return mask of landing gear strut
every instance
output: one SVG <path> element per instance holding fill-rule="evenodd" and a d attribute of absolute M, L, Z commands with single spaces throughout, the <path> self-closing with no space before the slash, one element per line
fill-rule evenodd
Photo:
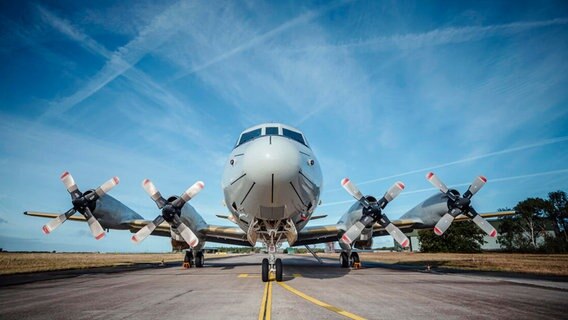
<path fill-rule="evenodd" d="M 202 250 L 197 251 L 196 249 L 195 254 L 194 256 L 193 251 L 194 250 L 186 250 L 184 260 L 183 267 L 187 269 L 193 267 L 202 268 L 204 264 L 204 255 Z"/>

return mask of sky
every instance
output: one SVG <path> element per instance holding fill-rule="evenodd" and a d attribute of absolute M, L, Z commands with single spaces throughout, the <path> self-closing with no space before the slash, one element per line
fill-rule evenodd
<path fill-rule="evenodd" d="M 549 191 L 568 190 L 568 5 L 562 1 L 162 1 L 0 1 L 0 85 L 0 247 L 10 250 L 26 250 L 151 252 L 171 250 L 168 238 L 151 237 L 138 246 L 130 243 L 130 232 L 112 230 L 102 241 L 93 240 L 86 224 L 69 221 L 47 237 L 40 230 L 46 219 L 23 216 L 25 209 L 61 213 L 71 207 L 69 197 L 58 177 L 65 171 L 70 171 L 81 189 L 94 188 L 116 174 L 122 181 L 110 194 L 149 220 L 160 213 L 141 187 L 142 179 L 151 178 L 164 195 L 178 195 L 197 180 L 204 180 L 206 187 L 191 203 L 210 224 L 231 225 L 214 215 L 227 213 L 220 184 L 223 167 L 242 129 L 264 122 L 282 122 L 302 130 L 319 160 L 324 178 L 322 204 L 315 213 L 329 216 L 310 224 L 334 224 L 354 201 L 339 185 L 342 177 L 349 177 L 367 194 L 381 196 L 397 179 L 406 183 L 406 190 L 384 210 L 394 220 L 437 191 L 424 178 L 429 170 L 436 172 L 446 184 L 463 192 L 477 175 L 483 174 L 490 180 L 474 198 L 476 210 L 483 213 L 513 206 L 528 197 L 546 197 Z M 392 245 L 392 238 L 375 238 L 375 245 Z"/>

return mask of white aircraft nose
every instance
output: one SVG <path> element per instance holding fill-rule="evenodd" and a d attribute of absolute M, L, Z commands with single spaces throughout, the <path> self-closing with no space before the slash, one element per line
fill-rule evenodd
<path fill-rule="evenodd" d="M 274 136 L 258 139 L 252 142 L 250 146 L 246 149 L 243 160 L 243 167 L 248 179 L 254 181 L 257 186 L 261 188 L 274 188 L 283 184 L 288 184 L 298 176 L 300 169 L 300 156 L 299 151 L 292 141 L 282 137 Z"/>

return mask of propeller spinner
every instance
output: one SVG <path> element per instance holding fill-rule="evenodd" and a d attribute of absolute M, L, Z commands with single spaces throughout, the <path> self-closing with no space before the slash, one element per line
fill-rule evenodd
<path fill-rule="evenodd" d="M 399 228 L 394 225 L 382 211 L 386 206 L 390 202 L 400 194 L 405 186 L 401 181 L 397 182 L 386 192 L 382 198 L 377 201 L 375 198 L 370 196 L 364 197 L 357 187 L 347 178 L 344 178 L 341 183 L 345 190 L 363 205 L 363 213 L 362 218 L 350 227 L 341 238 L 342 242 L 349 245 L 360 236 L 363 230 L 377 222 L 404 248 L 409 245 L 409 240 Z"/>
<path fill-rule="evenodd" d="M 492 237 L 496 236 L 497 232 L 493 226 L 489 222 L 479 215 L 471 205 L 471 199 L 485 184 L 487 180 L 484 176 L 480 176 L 475 179 L 466 191 L 462 196 L 457 190 L 449 189 L 432 171 L 426 175 L 426 179 L 448 197 L 448 204 L 449 212 L 444 215 L 438 222 L 434 228 L 435 233 L 440 236 L 446 231 L 457 216 L 463 214 L 471 219 L 486 233 Z"/>
<path fill-rule="evenodd" d="M 134 243 L 139 243 L 151 234 L 159 224 L 166 220 L 172 227 L 178 231 L 181 236 L 192 248 L 198 245 L 199 241 L 197 237 L 191 229 L 183 223 L 180 217 L 181 213 L 181 209 L 185 204 L 187 202 L 197 195 L 204 187 L 204 183 L 201 181 L 196 182 L 190 187 L 179 197 L 172 197 L 173 200 L 169 201 L 163 198 L 161 194 L 149 179 L 144 179 L 141 186 L 163 212 L 154 219 L 154 220 L 141 229 L 131 238 Z"/>
<path fill-rule="evenodd" d="M 45 234 L 49 234 L 57 228 L 76 212 L 80 213 L 86 218 L 93 237 L 98 240 L 105 236 L 104 230 L 91 211 L 95 206 L 98 199 L 107 193 L 119 183 L 119 177 L 113 177 L 94 190 L 87 190 L 84 194 L 79 190 L 72 176 L 69 172 L 64 172 L 60 178 L 71 196 L 73 207 L 66 212 L 53 219 L 45 225 L 44 225 L 42 229 Z"/>

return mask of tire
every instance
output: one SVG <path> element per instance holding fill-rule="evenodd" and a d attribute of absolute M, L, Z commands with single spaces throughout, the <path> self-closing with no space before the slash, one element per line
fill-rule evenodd
<path fill-rule="evenodd" d="M 194 259 L 193 254 L 191 250 L 187 250 L 185 254 L 184 261 L 185 262 L 189 263 L 189 266 L 192 267 L 194 266 Z"/>
<path fill-rule="evenodd" d="M 277 282 L 281 282 L 283 277 L 283 267 L 282 262 L 280 258 L 277 258 L 275 264 L 276 268 L 276 272 L 275 277 Z"/>
<path fill-rule="evenodd" d="M 204 264 L 204 256 L 203 252 L 200 251 L 196 253 L 195 260 L 195 266 L 198 268 L 202 268 Z"/>
<path fill-rule="evenodd" d="M 353 267 L 355 263 L 360 263 L 360 259 L 358 253 L 356 252 L 352 252 L 351 255 L 350 262 L 350 266 Z"/>
<path fill-rule="evenodd" d="M 340 264 L 341 268 L 348 268 L 349 266 L 349 258 L 346 252 L 341 252 L 339 259 Z"/>
<path fill-rule="evenodd" d="M 261 277 L 263 282 L 268 282 L 269 280 L 269 263 L 267 258 L 264 258 L 262 261 L 262 268 Z"/>

